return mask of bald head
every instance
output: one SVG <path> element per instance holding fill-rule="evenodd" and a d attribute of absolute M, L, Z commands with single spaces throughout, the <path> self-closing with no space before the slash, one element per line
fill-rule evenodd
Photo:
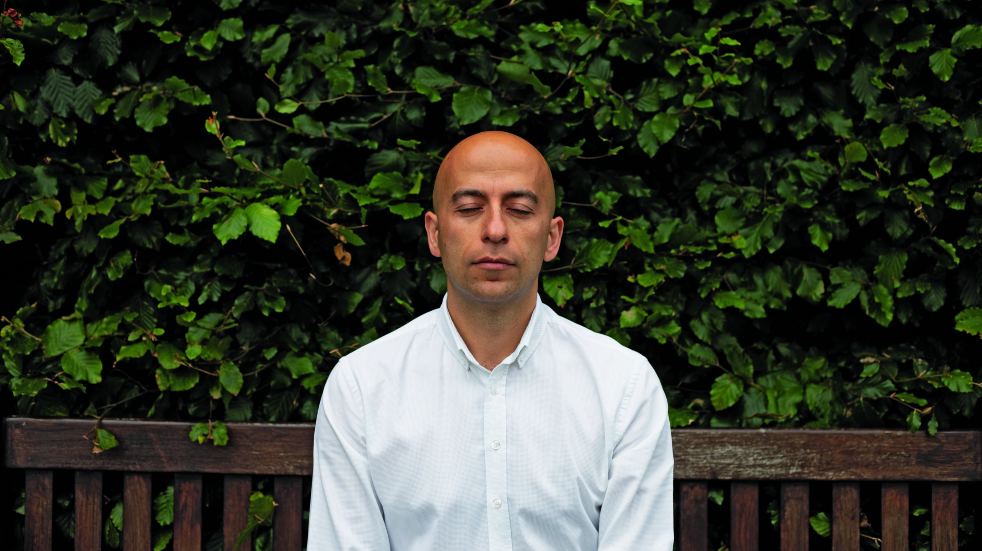
<path fill-rule="evenodd" d="M 510 133 L 499 131 L 486 131 L 467 137 L 450 150 L 439 167 L 433 191 L 433 205 L 435 210 L 439 210 L 441 203 L 449 201 L 449 191 L 467 183 L 461 180 L 475 173 L 507 175 L 509 173 L 519 172 L 530 176 L 538 193 L 543 196 L 537 198 L 550 214 L 555 211 L 555 191 L 551 172 L 544 158 L 535 147 L 520 137 Z"/>

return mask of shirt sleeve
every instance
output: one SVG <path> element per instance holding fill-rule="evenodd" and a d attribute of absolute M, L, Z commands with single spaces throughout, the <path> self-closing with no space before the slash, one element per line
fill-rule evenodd
<path fill-rule="evenodd" d="M 658 378 L 645 360 L 643 367 L 625 393 L 615 424 L 621 436 L 615 442 L 610 466 L 608 483 L 599 518 L 599 550 L 630 549 L 646 549 L 654 551 L 671 551 L 673 544 L 673 459 L 667 401 Z"/>
<path fill-rule="evenodd" d="M 374 490 L 368 466 L 364 425 L 364 410 L 362 396 L 351 369 L 341 360 L 328 379 L 321 401 L 315 426 L 313 457 L 313 469 L 307 549 L 313 551 L 389 550 L 389 542 L 381 507 Z"/>

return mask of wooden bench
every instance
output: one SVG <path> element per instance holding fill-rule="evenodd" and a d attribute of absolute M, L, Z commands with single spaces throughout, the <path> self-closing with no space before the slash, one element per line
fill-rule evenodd
<path fill-rule="evenodd" d="M 837 550 L 861 548 L 861 495 L 869 500 L 868 491 L 875 492 L 880 511 L 869 513 L 878 520 L 878 543 L 886 550 L 909 549 L 912 487 L 928 487 L 932 550 L 957 550 L 959 488 L 982 481 L 982 431 L 945 432 L 932 437 L 900 431 L 866 430 L 675 430 L 677 548 L 683 551 L 706 551 L 719 545 L 711 530 L 734 551 L 778 547 L 763 535 L 760 526 L 769 527 L 763 492 L 775 492 L 779 504 L 777 537 L 781 550 L 805 551 L 816 536 L 809 531 L 810 500 L 831 502 L 831 548 Z M 276 510 L 273 521 L 273 549 L 300 550 L 304 542 L 303 514 L 308 497 L 313 428 L 305 424 L 229 424 L 229 446 L 199 445 L 188 440 L 190 423 L 106 420 L 101 425 L 118 436 L 119 447 L 96 455 L 86 437 L 95 426 L 92 420 L 50 420 L 9 417 L 4 424 L 5 482 L 10 485 L 23 470 L 26 496 L 23 532 L 27 550 L 51 550 L 55 471 L 74 472 L 75 550 L 102 549 L 104 477 L 121 477 L 124 515 L 122 540 L 124 550 L 150 549 L 152 476 L 173 476 L 174 498 L 173 549 L 180 551 L 202 548 L 202 494 L 206 480 L 221 479 L 221 525 L 225 549 L 252 549 L 250 538 L 236 542 L 247 525 L 249 500 L 254 477 L 272 477 Z M 727 507 L 714 506 L 713 496 L 725 495 Z M 720 514 L 729 518 L 721 527 L 709 517 Z M 6 516 L 12 504 L 4 503 Z"/>

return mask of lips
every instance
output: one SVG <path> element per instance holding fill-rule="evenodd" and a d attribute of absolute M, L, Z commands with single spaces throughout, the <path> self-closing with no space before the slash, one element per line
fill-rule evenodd
<path fill-rule="evenodd" d="M 503 270 L 514 266 L 515 263 L 506 258 L 500 257 L 481 257 L 473 263 L 475 265 L 481 268 L 489 270 Z"/>

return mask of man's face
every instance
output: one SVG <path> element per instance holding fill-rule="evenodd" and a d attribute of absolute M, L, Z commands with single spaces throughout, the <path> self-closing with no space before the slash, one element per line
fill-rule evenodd
<path fill-rule="evenodd" d="M 512 135 L 498 132 L 487 132 L 468 138 L 448 154 L 438 176 L 434 197 L 434 212 L 427 212 L 425 221 L 430 252 L 442 260 L 448 281 L 448 292 L 453 299 L 469 303 L 505 304 L 532 301 L 537 289 L 537 278 L 543 261 L 552 260 L 558 252 L 563 226 L 562 218 L 552 216 L 555 200 L 551 177 L 544 160 L 531 145 Z"/>

